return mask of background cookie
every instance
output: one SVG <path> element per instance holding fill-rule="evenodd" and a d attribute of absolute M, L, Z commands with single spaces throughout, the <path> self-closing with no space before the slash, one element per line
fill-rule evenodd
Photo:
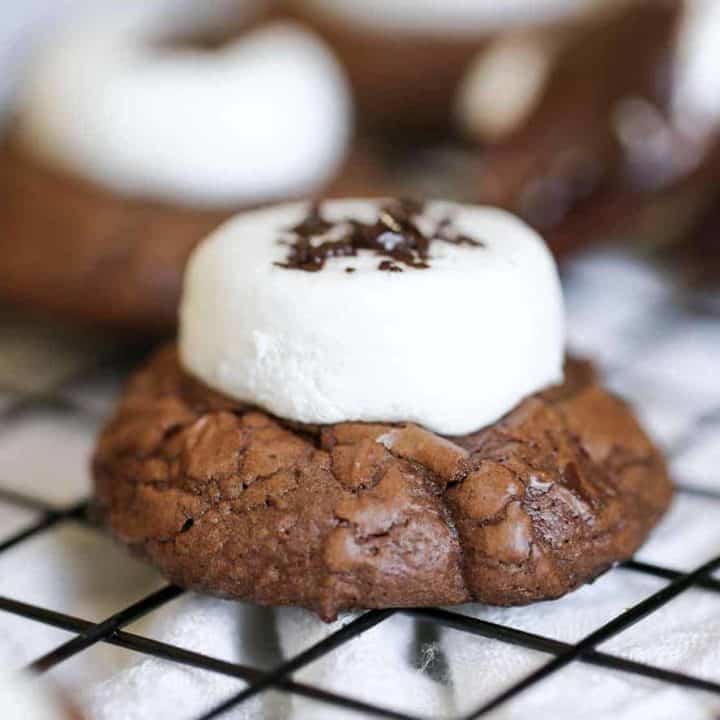
<path fill-rule="evenodd" d="M 563 0 L 541 0 L 530 3 L 512 0 L 499 3 L 488 0 L 450 0 L 445 2 L 394 0 L 387 1 L 339 0 L 291 0 L 288 4 L 298 18 L 308 23 L 327 39 L 347 70 L 357 104 L 360 126 L 400 134 L 409 131 L 424 133 L 445 133 L 455 125 L 455 96 L 472 64 L 499 40 L 528 32 L 537 32 L 541 37 L 574 36 L 582 30 L 601 33 L 608 17 L 623 13 L 625 8 L 637 0 L 567 2 Z M 519 83 L 507 75 L 495 94 L 493 112 L 507 101 Z M 521 71 L 527 77 L 531 72 L 526 65 Z"/>
<path fill-rule="evenodd" d="M 295 23 L 265 20 L 266 2 L 241 6 L 224 2 L 225 16 L 208 7 L 204 23 L 186 20 L 190 27 L 175 28 L 172 12 L 178 3 L 166 2 L 147 8 L 116 8 L 115 12 L 91 14 L 48 39 L 30 69 L 21 94 L 9 138 L 4 142 L 0 215 L 0 254 L 7 259 L 0 293 L 7 299 L 102 323 L 149 330 L 173 326 L 181 271 L 190 247 L 221 219 L 239 209 L 274 199 L 311 194 L 326 185 L 342 161 L 350 133 L 349 99 L 341 70 L 320 40 Z M 221 42 L 206 40 L 211 27 L 221 34 Z"/>
<path fill-rule="evenodd" d="M 0 254 L 3 259 L 2 296 L 15 302 L 92 323 L 157 332 L 174 327 L 183 267 L 189 254 L 199 240 L 227 216 L 223 211 L 197 211 L 155 202 L 122 197 L 90 183 L 44 167 L 9 145 L 0 150 Z"/>

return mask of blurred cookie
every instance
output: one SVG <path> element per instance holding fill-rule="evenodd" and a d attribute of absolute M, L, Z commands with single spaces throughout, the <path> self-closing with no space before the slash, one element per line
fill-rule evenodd
<path fill-rule="evenodd" d="M 509 208 L 540 230 L 557 251 L 599 239 L 655 236 L 652 242 L 665 242 L 668 236 L 681 237 L 688 223 L 708 203 L 718 165 L 717 142 L 720 114 L 712 109 L 716 106 L 712 66 L 720 30 L 720 13 L 698 13 L 702 0 L 648 2 L 640 0 L 609 17 L 604 24 L 571 34 L 527 33 L 500 41 L 483 55 L 465 79 L 459 105 L 466 129 L 479 143 L 476 177 L 477 200 Z M 519 64 L 528 69 L 522 82 L 513 81 Z M 499 85 L 504 77 L 509 91 L 499 94 Z"/>
<path fill-rule="evenodd" d="M 174 25 L 172 11 L 179 3 L 165 2 L 149 8 L 128 8 L 83 20 L 47 42 L 32 67 L 17 110 L 11 138 L 5 143 L 0 178 L 0 261 L 3 267 L 2 298 L 95 322 L 148 330 L 173 327 L 183 264 L 191 247 L 215 225 L 234 211 L 274 199 L 315 193 L 330 181 L 344 157 L 351 126 L 349 100 L 342 72 L 319 39 L 294 23 L 263 20 L 264 3 L 249 4 L 244 16 L 236 8 L 227 16 L 208 8 L 204 25 L 193 16 Z M 237 31 L 238 14 L 247 27 Z M 197 16 L 198 4 L 188 4 Z M 193 32 L 202 27 L 199 40 Z"/>
<path fill-rule="evenodd" d="M 561 46 L 586 33 L 602 32 L 608 20 L 624 12 L 627 6 L 645 0 L 545 0 L 529 3 L 524 0 L 451 0 L 444 2 L 404 0 L 294 0 L 290 4 L 297 16 L 309 23 L 329 42 L 347 70 L 357 104 L 360 125 L 398 134 L 411 130 L 422 132 L 448 131 L 455 119 L 456 95 L 473 62 L 486 54 L 494 55 L 497 45 L 527 33 L 542 40 L 549 47 Z M 526 55 L 514 59 L 511 67 L 500 70 L 502 77 L 495 80 L 482 111 L 487 127 L 507 104 L 518 103 L 512 99 L 538 81 L 534 74 L 538 69 L 537 57 Z M 606 57 L 597 57 L 599 66 Z"/>

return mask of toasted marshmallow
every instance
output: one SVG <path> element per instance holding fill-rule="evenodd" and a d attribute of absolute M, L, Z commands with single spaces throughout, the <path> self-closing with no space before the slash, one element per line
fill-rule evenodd
<path fill-rule="evenodd" d="M 192 255 L 186 274 L 180 314 L 180 356 L 185 369 L 218 391 L 292 421 L 323 424 L 350 421 L 413 422 L 445 435 L 467 434 L 497 420 L 526 396 L 562 380 L 564 325 L 562 297 L 554 260 L 538 234 L 514 216 L 495 208 L 432 202 L 415 218 L 429 238 L 446 218 L 453 237 L 470 239 L 462 244 L 435 239 L 429 244 L 425 267 L 412 267 L 364 249 L 351 256 L 330 257 L 315 272 L 285 266 L 292 254 L 292 231 L 309 213 L 306 203 L 285 204 L 239 215 L 215 231 Z M 346 220 L 375 223 L 383 211 L 384 201 L 346 200 L 324 202 L 321 218 L 332 226 L 310 240 L 311 245 L 342 239 L 349 230 Z M 391 232 L 382 241 L 393 247 L 398 237 Z"/>
<path fill-rule="evenodd" d="M 134 22 L 118 22 L 117 13 L 104 20 L 94 19 L 48 42 L 31 70 L 18 110 L 18 134 L 26 149 L 46 162 L 118 192 L 197 206 L 227 206 L 312 193 L 330 178 L 342 160 L 352 126 L 349 93 L 339 65 L 318 38 L 292 22 L 267 23 L 214 50 L 162 46 L 158 41 L 159 11 L 141 23 L 131 8 L 127 10 Z"/>

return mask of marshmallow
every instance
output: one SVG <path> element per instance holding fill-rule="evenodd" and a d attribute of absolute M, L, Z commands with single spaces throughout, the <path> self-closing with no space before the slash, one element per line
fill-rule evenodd
<path fill-rule="evenodd" d="M 40 679 L 17 672 L 2 671 L 0 675 L 0 716 L 5 720 L 61 720 L 68 717 L 67 713 Z"/>
<path fill-rule="evenodd" d="M 436 0 L 299 0 L 304 4 L 319 14 L 327 15 L 349 25 L 355 25 L 380 31 L 428 33 L 434 35 L 441 33 L 463 34 L 494 31 L 556 21 L 562 19 L 571 18 L 627 0 L 512 0 L 444 0 L 440 2 Z"/>
<path fill-rule="evenodd" d="M 577 23 L 601 23 L 639 0 L 606 0 L 601 3 L 586 2 L 567 7 L 564 12 L 553 18 L 554 23 L 527 22 L 526 27 L 500 34 L 481 50 L 469 65 L 459 85 L 455 102 L 455 114 L 461 128 L 470 136 L 490 142 L 502 141 L 529 122 L 543 100 L 553 75 L 564 58 L 563 53 L 577 35 Z"/>
<path fill-rule="evenodd" d="M 317 273 L 277 266 L 288 258 L 288 229 L 307 217 L 308 205 L 296 202 L 240 215 L 219 228 L 193 253 L 186 273 L 180 315 L 180 350 L 183 367 L 212 387 L 284 418 L 307 423 L 335 423 L 345 421 L 410 421 L 448 435 L 468 433 L 499 419 L 525 396 L 561 380 L 564 349 L 563 303 L 555 263 L 541 238 L 519 219 L 499 209 L 434 202 L 426 205 L 416 223 L 430 225 L 447 216 L 456 231 L 483 243 L 479 246 L 434 240 L 429 247 L 428 269 L 404 266 L 401 272 L 382 272 L 377 267 L 383 258 L 363 249 L 356 256 L 329 258 Z M 334 224 L 350 218 L 367 223 L 376 222 L 384 201 L 344 200 L 323 203 L 322 216 Z"/>
<path fill-rule="evenodd" d="M 456 105 L 456 114 L 462 128 L 472 137 L 479 137 L 492 141 L 500 140 L 526 123 L 537 106 L 546 87 L 555 58 L 556 44 L 553 37 L 546 33 L 528 33 L 498 38 L 472 62 L 459 87 Z"/>
<path fill-rule="evenodd" d="M 675 82 L 673 104 L 677 122 L 692 133 L 702 135 L 715 131 L 720 120 L 720 4 L 715 0 L 689 0 L 679 34 L 676 53 Z"/>
<path fill-rule="evenodd" d="M 337 169 L 347 145 L 351 126 L 349 93 L 337 62 L 319 40 L 300 26 L 290 22 L 268 23 L 213 51 L 160 45 L 155 37 L 157 21 L 115 23 L 116 12 L 107 21 L 88 23 L 51 41 L 32 69 L 19 108 L 18 133 L 23 146 L 46 162 L 116 191 L 195 206 L 221 206 L 306 194 L 320 187 Z"/>

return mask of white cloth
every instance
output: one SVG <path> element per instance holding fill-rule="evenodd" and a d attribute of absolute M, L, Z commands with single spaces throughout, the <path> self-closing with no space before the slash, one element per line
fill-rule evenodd
<path fill-rule="evenodd" d="M 33 678 L 29 673 L 9 672 L 0 666 L 0 716 L 5 720 L 67 720 L 67 710 L 45 681 L 41 678 Z"/>
<path fill-rule="evenodd" d="M 415 624 L 411 618 L 395 614 L 348 643 L 310 664 L 295 675 L 297 679 L 315 686 L 390 709 L 436 717 L 444 716 L 448 707 L 448 689 L 424 673 L 411 662 L 415 637 Z M 329 624 L 321 623 L 308 612 L 293 608 L 283 608 L 277 610 L 277 625 L 284 657 L 291 658 L 332 634 L 350 621 L 353 617 L 346 617 Z M 294 695 L 291 706 L 293 718 L 312 718 L 316 720 L 344 720 L 348 711 Z"/>
<path fill-rule="evenodd" d="M 84 693 L 89 716 L 95 720 L 143 720 L 147 718 L 171 718 L 180 710 L 180 717 L 191 717 L 203 714 L 244 688 L 244 682 L 228 676 L 206 671 L 200 671 L 172 662 L 155 658 L 145 658 L 140 660 Z M 252 664 L 254 660 L 252 650 L 243 639 L 242 628 L 253 622 L 257 610 L 251 606 L 188 594 L 164 609 L 158 621 L 151 628 L 152 638 L 168 643 L 178 645 L 187 650 L 208 654 L 227 661 Z M 272 701 L 272 696 L 257 696 L 234 712 L 232 717 L 245 720 L 269 716 L 267 704 Z"/>
<path fill-rule="evenodd" d="M 720 405 L 720 348 L 718 324 L 689 316 L 671 302 L 671 290 L 650 267 L 616 253 L 596 252 L 576 261 L 564 275 L 571 345 L 598 357 L 613 386 L 630 398 L 670 453 L 673 472 L 680 482 L 711 490 L 720 490 L 717 457 L 720 424 L 710 411 Z M 420 648 L 413 619 L 399 614 L 297 673 L 294 679 L 385 707 L 429 717 L 451 716 L 474 708 L 551 658 L 547 655 L 453 630 L 442 630 L 434 644 Z M 69 524 L 51 529 L 0 555 L 0 593 L 97 622 L 160 587 L 163 579 L 96 531 Z M 48 677 L 82 702 L 89 720 L 133 720 L 141 718 L 189 720 L 244 688 L 243 681 L 146 657 L 102 643 L 55 668 Z M 269 669 L 309 647 L 352 618 L 327 626 L 305 611 L 283 608 L 274 613 L 187 593 L 127 629 L 223 659 Z M 720 712 L 720 698 L 585 664 L 574 663 L 496 711 L 492 718 L 551 717 L 562 720 L 607 718 L 709 720 Z M 57 503 L 73 502 L 90 490 L 83 466 L 96 424 L 51 407 L 0 423 L 0 485 Z M 694 589 L 599 648 L 604 652 L 715 680 L 720 662 L 720 595 Z M 465 606 L 454 610 L 572 643 L 663 586 L 665 580 L 619 568 L 559 601 L 508 609 Z M 689 571 L 720 552 L 720 502 L 679 493 L 670 512 L 637 555 L 639 560 Z M 349 716 L 326 704 L 272 691 L 254 699 L 227 716 L 247 720 L 325 720 Z M 0 647 L 11 648 L 13 666 L 22 666 L 71 637 L 68 633 L 0 612 Z M 83 408 L 105 408 L 116 384 L 92 378 L 72 385 L 67 396 Z M 0 502 L 0 542 L 38 517 Z M 702 433 L 689 432 L 702 419 Z"/>

